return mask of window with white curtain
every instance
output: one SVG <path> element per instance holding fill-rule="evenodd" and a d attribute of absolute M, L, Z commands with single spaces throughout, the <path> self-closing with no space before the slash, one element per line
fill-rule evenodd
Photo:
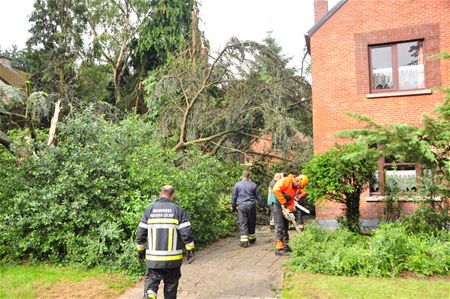
<path fill-rule="evenodd" d="M 398 43 L 372 46 L 369 47 L 370 55 L 371 87 L 372 92 L 397 91 L 421 89 L 425 88 L 424 56 L 423 49 L 423 41 L 410 41 Z"/>

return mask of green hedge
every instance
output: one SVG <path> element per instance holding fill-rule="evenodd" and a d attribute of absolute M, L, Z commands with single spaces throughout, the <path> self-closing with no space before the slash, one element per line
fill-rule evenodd
<path fill-rule="evenodd" d="M 134 240 L 138 222 L 144 210 L 158 195 L 160 187 L 165 184 L 172 184 L 176 190 L 176 202 L 185 209 L 193 225 L 197 244 L 201 246 L 229 233 L 234 227 L 234 218 L 229 208 L 229 199 L 232 186 L 239 176 L 240 170 L 238 166 L 224 164 L 214 158 L 205 156 L 197 149 L 178 154 L 164 148 L 154 136 L 154 127 L 139 117 L 130 117 L 118 123 L 109 122 L 89 109 L 60 125 L 57 147 L 39 146 L 38 157 L 30 157 L 21 168 L 15 168 L 14 161 L 4 149 L 0 150 L 2 184 L 0 188 L 0 259 L 4 261 L 49 261 L 59 263 L 80 263 L 89 267 L 103 267 L 137 274 L 141 269 L 135 257 Z"/>
<path fill-rule="evenodd" d="M 353 233 L 345 229 L 333 231 L 324 231 L 314 224 L 308 225 L 303 233 L 295 237 L 292 242 L 293 253 L 289 262 L 289 266 L 291 270 L 300 272 L 304 271 L 332 275 L 392 276 L 396 276 L 405 271 L 409 271 L 424 275 L 431 275 L 435 274 L 450 275 L 450 231 L 442 230 L 433 235 L 425 234 L 412 234 L 406 230 L 405 226 L 400 223 L 393 224 L 382 224 L 371 237 Z"/>

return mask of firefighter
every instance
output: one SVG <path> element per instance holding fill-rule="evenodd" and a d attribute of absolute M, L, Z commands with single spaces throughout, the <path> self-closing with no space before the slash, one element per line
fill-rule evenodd
<path fill-rule="evenodd" d="M 289 221 L 283 216 L 281 204 L 291 212 L 295 212 L 295 201 L 306 196 L 306 192 L 302 190 L 307 184 L 309 180 L 307 176 L 303 175 L 297 176 L 291 174 L 286 177 L 278 180 L 273 189 L 273 192 L 277 200 L 273 206 L 273 210 L 275 225 L 275 236 L 276 242 L 275 251 L 275 255 L 285 255 L 290 251 L 290 247 L 288 245 L 289 238 L 288 229 Z"/>
<path fill-rule="evenodd" d="M 250 181 L 250 176 L 248 171 L 243 171 L 242 180 L 234 185 L 232 193 L 231 204 L 233 212 L 238 212 L 238 222 L 240 230 L 240 247 L 247 247 L 251 244 L 255 243 L 256 239 L 255 231 L 256 225 L 256 210 L 255 197 L 266 212 L 269 212 L 269 208 L 265 203 L 258 189 L 256 184 Z"/>
<path fill-rule="evenodd" d="M 181 267 L 183 256 L 183 243 L 184 243 L 187 257 L 189 262 L 193 261 L 194 239 L 191 225 L 187 218 L 185 213 L 182 208 L 177 205 L 172 201 L 174 197 L 174 187 L 167 185 L 162 187 L 158 198 L 155 203 L 147 207 L 141 220 L 138 226 L 137 239 L 137 245 L 138 255 L 141 260 L 146 260 L 147 269 L 145 275 L 144 294 L 144 298 L 149 298 L 156 299 L 160 281 L 164 280 L 164 299 L 176 298 L 179 279 L 181 276 Z"/>

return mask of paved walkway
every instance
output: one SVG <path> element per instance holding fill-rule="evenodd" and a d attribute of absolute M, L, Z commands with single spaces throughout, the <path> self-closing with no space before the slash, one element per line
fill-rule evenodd
<path fill-rule="evenodd" d="M 220 240 L 196 253 L 196 260 L 191 264 L 184 263 L 181 269 L 182 274 L 178 292 L 178 299 L 205 299 L 218 298 L 223 299 L 246 298 L 275 298 L 282 285 L 283 274 L 282 265 L 285 261 L 286 257 L 278 257 L 274 255 L 274 243 L 272 234 L 267 226 L 256 229 L 257 242 L 248 248 L 240 248 L 238 235 Z M 143 282 L 142 281 L 124 294 L 118 299 L 127 299 L 142 298 L 143 292 Z M 158 298 L 163 298 L 163 288 L 162 283 L 158 292 Z"/>

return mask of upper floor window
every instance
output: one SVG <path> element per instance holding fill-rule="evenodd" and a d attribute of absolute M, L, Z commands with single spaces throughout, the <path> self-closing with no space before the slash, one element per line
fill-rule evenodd
<path fill-rule="evenodd" d="M 425 88 L 424 62 L 423 41 L 411 41 L 392 44 L 372 46 L 369 48 L 370 54 L 371 88 L 372 92 L 397 91 L 419 89 Z"/>

